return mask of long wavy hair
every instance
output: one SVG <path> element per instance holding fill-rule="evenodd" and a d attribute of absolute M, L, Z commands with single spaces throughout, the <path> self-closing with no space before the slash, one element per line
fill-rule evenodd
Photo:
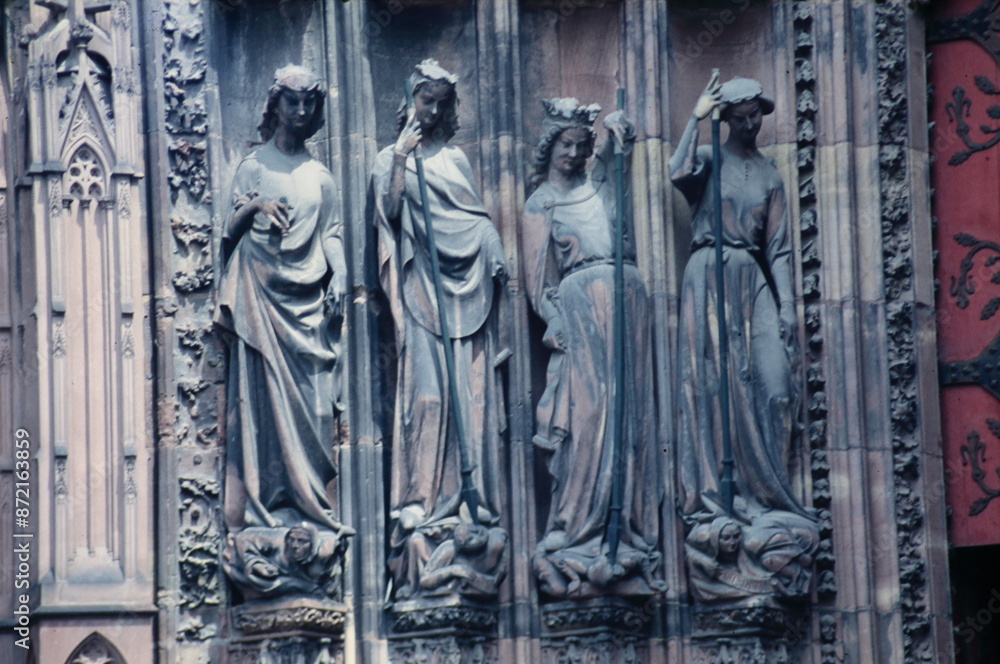
<path fill-rule="evenodd" d="M 588 144 L 589 148 L 581 167 L 581 169 L 586 169 L 586 159 L 593 155 L 596 142 L 596 132 L 592 127 L 576 124 L 571 125 L 565 124 L 553 124 L 543 133 L 538 142 L 533 156 L 532 165 L 533 171 L 529 181 L 529 195 L 547 179 L 552 152 L 556 141 L 561 134 L 568 129 L 575 127 L 584 128 L 588 130 L 590 140 Z"/>

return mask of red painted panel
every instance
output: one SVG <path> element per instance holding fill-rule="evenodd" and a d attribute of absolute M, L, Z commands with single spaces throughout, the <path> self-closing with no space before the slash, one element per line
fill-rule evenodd
<path fill-rule="evenodd" d="M 972 149 L 1000 135 L 983 129 L 1000 128 L 1000 68 L 992 56 L 976 42 L 966 39 L 928 45 L 933 56 L 928 74 L 934 90 L 930 116 L 935 125 L 931 137 L 933 161 L 931 176 L 935 191 L 934 214 L 937 219 L 935 246 L 938 251 L 937 277 L 940 283 L 937 299 L 939 358 L 944 362 L 974 359 L 1000 332 L 1000 309 L 990 316 L 991 300 L 1000 297 L 1000 276 L 995 283 L 992 275 L 1000 273 L 1000 261 L 989 263 L 999 252 L 987 247 L 972 256 L 972 268 L 968 270 L 970 291 L 963 309 L 961 288 L 953 292 L 962 271 L 962 261 L 971 255 L 970 237 L 955 239 L 960 234 L 1000 245 L 1000 143 L 981 150 Z M 996 419 L 1000 431 L 1000 400 L 978 385 L 942 386 L 942 431 L 948 479 L 945 488 L 952 513 L 950 536 L 952 547 L 1000 543 L 1000 498 L 987 502 L 991 489 L 1000 490 L 1000 439 L 989 430 L 988 419 Z M 980 0 L 957 0 L 937 5 L 938 17 L 962 15 L 980 5 Z M 984 447 L 977 452 L 968 438 L 975 431 Z M 957 131 L 963 120 L 969 127 L 966 143 Z M 976 481 L 973 455 L 986 476 Z"/>

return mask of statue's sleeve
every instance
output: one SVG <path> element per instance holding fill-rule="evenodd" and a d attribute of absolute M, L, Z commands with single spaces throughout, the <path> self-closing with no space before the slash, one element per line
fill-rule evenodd
<path fill-rule="evenodd" d="M 711 147 L 706 145 L 704 150 L 698 148 L 698 119 L 692 116 L 687 125 L 674 153 L 669 160 L 669 169 L 672 182 L 685 196 L 689 203 L 693 205 L 700 200 L 708 181 L 711 170 Z"/>
<path fill-rule="evenodd" d="M 559 283 L 558 267 L 551 251 L 551 216 L 542 206 L 539 197 L 533 196 L 526 202 L 522 217 L 521 230 L 524 261 L 525 283 L 529 300 L 536 313 L 547 323 L 558 317 L 560 312 L 557 300 L 557 291 Z"/>
<path fill-rule="evenodd" d="M 343 239 L 343 222 L 338 213 L 335 196 L 335 190 L 332 175 L 328 172 L 324 172 L 322 188 L 323 194 L 321 216 L 322 232 L 321 239 L 324 252 L 328 265 L 333 273 L 333 279 L 346 279 L 346 260 Z"/>
<path fill-rule="evenodd" d="M 792 252 L 790 232 L 788 232 L 787 209 L 784 187 L 779 177 L 775 175 L 776 182 L 769 194 L 766 227 L 766 235 L 767 243 L 765 252 L 777 293 L 779 303 L 792 302 L 794 298 L 791 257 Z"/>
<path fill-rule="evenodd" d="M 227 264 L 230 257 L 241 237 L 232 236 L 230 220 L 236 212 L 246 201 L 246 194 L 257 188 L 259 177 L 259 164 L 252 155 L 240 162 L 234 175 L 229 202 L 229 214 L 224 223 L 222 238 L 222 255 L 223 265 Z"/>
<path fill-rule="evenodd" d="M 374 199 L 374 223 L 377 233 L 378 271 L 379 283 L 387 299 L 395 324 L 397 336 L 397 342 L 401 342 L 403 320 L 401 272 L 402 268 L 401 248 L 399 243 L 400 233 L 394 227 L 385 214 L 392 166 L 392 147 L 390 146 L 379 153 L 375 161 L 371 178 L 371 194 Z M 403 191 L 403 206 L 407 205 Z"/>

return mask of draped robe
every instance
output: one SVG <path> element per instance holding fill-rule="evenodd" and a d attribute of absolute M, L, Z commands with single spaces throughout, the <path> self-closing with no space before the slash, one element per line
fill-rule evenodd
<path fill-rule="evenodd" d="M 394 515 L 407 508 L 421 514 L 417 529 L 458 518 L 462 496 L 458 443 L 451 420 L 448 384 L 425 222 L 413 155 L 408 158 L 399 220 L 390 220 L 385 213 L 393 160 L 391 145 L 377 156 L 373 175 L 380 283 L 390 303 L 398 357 L 391 471 L 390 502 Z M 435 234 L 451 345 L 454 352 L 456 383 L 461 405 L 458 415 L 463 420 L 480 503 L 480 522 L 496 523 L 500 511 L 499 488 L 501 479 L 500 436 L 505 426 L 498 365 L 501 359 L 498 337 L 496 282 L 504 276 L 505 261 L 500 240 L 475 187 L 471 167 L 465 154 L 458 148 L 438 143 L 428 148 L 424 161 L 430 212 Z M 395 527 L 389 544 L 400 547 L 408 534 Z"/>
<path fill-rule="evenodd" d="M 327 488 L 337 473 L 332 458 L 335 406 L 340 400 L 339 330 L 333 329 L 324 313 L 325 289 L 333 271 L 344 269 L 341 223 L 335 212 L 335 184 L 329 171 L 307 153 L 286 156 L 271 141 L 244 159 L 237 168 L 233 185 L 233 201 L 255 189 L 263 198 L 286 201 L 290 207 L 291 226 L 288 236 L 282 237 L 263 214 L 256 214 L 251 227 L 239 238 L 224 237 L 224 245 L 232 248 L 224 260 L 216 323 L 230 334 L 227 439 L 227 514 L 241 526 L 284 526 L 278 511 L 290 509 L 318 524 L 339 530 Z"/>

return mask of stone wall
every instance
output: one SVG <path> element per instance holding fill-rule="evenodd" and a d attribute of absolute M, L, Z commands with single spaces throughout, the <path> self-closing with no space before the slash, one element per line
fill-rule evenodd
<path fill-rule="evenodd" d="M 923 19 L 905 2 L 717 0 L 713 3 L 590 0 L 270 2 L 219 0 L 21 2 L 5 5 L 7 66 L 0 79 L 9 121 L 0 141 L 0 383 L 0 506 L 12 495 L 15 465 L 8 433 L 20 426 L 31 432 L 35 556 L 32 571 L 32 661 L 59 664 L 102 649 L 113 662 L 255 662 L 235 641 L 230 589 L 218 561 L 224 542 L 225 356 L 213 322 L 220 243 L 234 168 L 255 146 L 257 121 L 276 67 L 304 63 L 327 82 L 326 124 L 309 146 L 335 177 L 349 263 L 349 305 L 346 322 L 348 404 L 334 442 L 340 514 L 353 528 L 343 592 L 349 611 L 333 652 L 351 662 L 436 661 L 906 662 L 947 661 L 951 641 L 938 417 L 926 133 Z M 732 639 L 697 622 L 686 579 L 674 435 L 674 364 L 680 283 L 691 237 L 688 205 L 670 186 L 666 163 L 712 68 L 759 79 L 777 104 L 758 140 L 783 177 L 792 225 L 804 396 L 802 429 L 789 460 L 793 486 L 804 503 L 819 509 L 821 538 L 808 613 Z M 386 611 L 387 465 L 391 451 L 393 350 L 385 297 L 378 287 L 367 181 L 377 150 L 394 141 L 403 78 L 427 56 L 459 75 L 461 129 L 453 140 L 469 157 L 509 261 L 510 360 L 504 372 L 509 423 L 502 452 L 506 504 L 501 521 L 510 538 L 510 568 L 502 586 L 495 634 L 456 641 L 394 634 Z M 544 325 L 530 312 L 522 279 L 520 217 L 545 96 L 574 96 L 612 111 L 617 86 L 626 89 L 626 110 L 638 127 L 631 179 L 638 263 L 652 300 L 658 446 L 663 453 L 662 570 L 669 587 L 660 602 L 585 616 L 543 611 L 530 562 L 544 525 L 551 479 L 533 445 L 534 409 L 545 381 Z M 5 630 L 0 640 L 4 661 L 30 661 Z M 65 65 L 64 52 L 95 62 L 86 81 Z M 10 624 L 15 598 L 2 589 L 0 625 Z M 74 166 L 100 168 L 100 176 L 76 180 Z M 18 532 L 6 509 L 0 515 L 0 533 Z M 89 346 L 82 335 L 93 333 L 107 341 Z M 4 551 L 0 569 L 15 564 Z"/>

